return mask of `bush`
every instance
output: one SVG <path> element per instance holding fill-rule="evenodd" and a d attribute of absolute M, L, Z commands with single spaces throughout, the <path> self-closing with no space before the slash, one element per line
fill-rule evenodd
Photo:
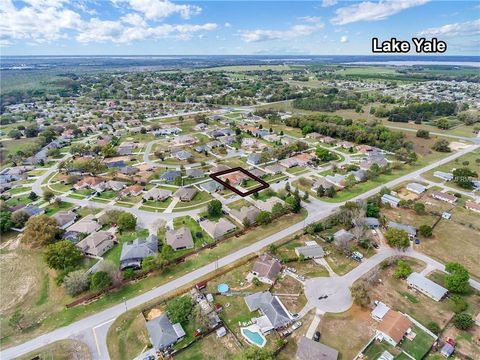
<path fill-rule="evenodd" d="M 430 331 L 437 335 L 441 332 L 441 329 L 439 325 L 435 322 L 431 321 L 426 326 Z"/>
<path fill-rule="evenodd" d="M 451 295 L 452 304 L 451 309 L 452 307 L 452 311 L 456 313 L 460 313 L 468 309 L 468 304 L 466 300 L 462 297 L 458 295 L 453 295 L 452 297 Z"/>
<path fill-rule="evenodd" d="M 178 297 L 172 300 L 167 303 L 166 308 L 168 314 L 169 320 L 173 323 L 185 323 L 193 308 L 193 304 L 192 299 L 187 294 L 186 296 Z"/>
<path fill-rule="evenodd" d="M 112 284 L 112 280 L 110 276 L 107 272 L 103 271 L 99 271 L 95 273 L 91 276 L 90 283 L 90 289 L 94 291 L 98 291 L 107 288 Z"/>
<path fill-rule="evenodd" d="M 461 313 L 454 315 L 453 320 L 452 320 L 455 327 L 461 330 L 467 330 L 473 326 L 474 322 L 472 318 L 469 314 L 465 313 Z"/>
<path fill-rule="evenodd" d="M 132 213 L 123 212 L 118 218 L 118 228 L 121 232 L 130 230 L 134 230 L 136 228 L 136 224 L 137 222 L 135 217 Z"/>
<path fill-rule="evenodd" d="M 424 224 L 419 227 L 419 232 L 422 236 L 427 237 L 431 237 L 433 231 L 431 226 Z"/>
<path fill-rule="evenodd" d="M 394 277 L 398 279 L 406 279 L 412 272 L 412 270 L 409 264 L 402 260 L 398 260 L 397 265 L 397 266 L 394 273 Z"/>
<path fill-rule="evenodd" d="M 69 273 L 64 277 L 63 281 L 63 285 L 68 294 L 72 296 L 75 296 L 83 292 L 88 289 L 89 284 L 88 277 L 87 273 L 83 270 L 78 270 Z"/>

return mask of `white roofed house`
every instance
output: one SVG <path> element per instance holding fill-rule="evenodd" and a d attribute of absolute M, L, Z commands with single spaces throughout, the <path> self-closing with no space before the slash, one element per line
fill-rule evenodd
<path fill-rule="evenodd" d="M 236 226 L 229 221 L 223 218 L 221 218 L 218 222 L 214 222 L 210 220 L 204 220 L 199 223 L 201 228 L 209 235 L 215 240 L 216 240 L 230 233 L 236 229 Z"/>
<path fill-rule="evenodd" d="M 333 234 L 334 241 L 336 244 L 347 243 L 351 242 L 355 237 L 352 233 L 349 232 L 344 229 L 340 229 L 340 230 Z"/>
<path fill-rule="evenodd" d="M 426 187 L 421 184 L 417 183 L 409 183 L 406 187 L 407 190 L 414 193 L 419 194 L 420 194 L 426 191 L 427 189 Z"/>
<path fill-rule="evenodd" d="M 257 216 L 260 214 L 260 210 L 254 206 L 253 205 L 249 206 L 244 206 L 239 210 L 231 209 L 230 214 L 235 220 L 244 225 L 244 221 L 248 220 L 248 224 L 252 225 L 256 223 Z"/>
<path fill-rule="evenodd" d="M 457 198 L 454 196 L 444 192 L 440 192 L 438 191 L 432 193 L 431 196 L 436 199 L 453 204 L 457 201 Z"/>
<path fill-rule="evenodd" d="M 334 185 L 340 188 L 343 188 L 345 185 L 345 176 L 340 174 L 337 174 L 333 175 L 327 175 L 326 174 L 325 179 Z"/>
<path fill-rule="evenodd" d="M 381 202 L 384 204 L 388 204 L 393 207 L 398 207 L 399 203 L 400 203 L 400 199 L 396 197 L 389 194 L 383 194 L 381 198 Z"/>
<path fill-rule="evenodd" d="M 376 306 L 372 312 L 371 313 L 372 318 L 377 321 L 382 321 L 383 319 L 390 309 L 387 305 L 382 302 L 376 302 Z"/>
<path fill-rule="evenodd" d="M 441 179 L 448 182 L 449 181 L 453 180 L 453 176 L 454 177 L 452 173 L 450 173 L 439 171 L 435 171 L 433 175 L 433 176 Z"/>
<path fill-rule="evenodd" d="M 322 258 L 326 255 L 323 249 L 317 242 L 313 241 L 306 241 L 305 246 L 297 247 L 295 248 L 295 252 L 298 256 L 302 256 L 306 259 L 313 259 Z"/>
<path fill-rule="evenodd" d="M 425 295 L 436 301 L 442 300 L 447 294 L 448 290 L 429 279 L 417 272 L 412 272 L 407 279 L 408 286 L 413 288 L 419 291 Z"/>

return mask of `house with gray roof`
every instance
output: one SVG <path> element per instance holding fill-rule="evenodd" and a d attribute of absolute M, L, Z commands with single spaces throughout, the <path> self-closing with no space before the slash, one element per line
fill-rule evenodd
<path fill-rule="evenodd" d="M 265 167 L 265 170 L 270 173 L 274 174 L 278 174 L 283 172 L 286 169 L 282 166 L 277 164 L 273 164 Z"/>
<path fill-rule="evenodd" d="M 76 244 L 76 245 L 84 254 L 94 256 L 102 256 L 106 252 L 112 248 L 117 242 L 116 237 L 112 233 L 104 231 L 101 231 L 92 233 Z"/>
<path fill-rule="evenodd" d="M 168 230 L 166 233 L 166 240 L 167 244 L 171 246 L 175 250 L 190 249 L 194 247 L 194 244 L 191 233 L 189 228 L 185 227 L 182 227 L 176 230 Z"/>
<path fill-rule="evenodd" d="M 319 244 L 314 241 L 308 241 L 305 246 L 297 247 L 295 248 L 295 252 L 298 256 L 302 256 L 306 259 L 311 259 L 322 258 L 326 255 L 323 249 Z"/>
<path fill-rule="evenodd" d="M 447 289 L 441 286 L 417 272 L 413 272 L 408 276 L 407 281 L 408 286 L 413 288 L 419 291 L 425 295 L 436 301 L 440 301 L 445 297 L 448 291 Z"/>
<path fill-rule="evenodd" d="M 151 234 L 145 239 L 136 239 L 132 241 L 123 243 L 122 248 L 120 259 L 120 269 L 123 270 L 127 268 L 133 268 L 137 269 L 141 268 L 141 264 L 144 258 L 150 256 L 154 256 L 158 251 L 158 239 L 156 235 Z"/>
<path fill-rule="evenodd" d="M 252 269 L 252 274 L 259 280 L 264 283 L 269 284 L 273 284 L 277 276 L 282 270 L 282 266 L 279 260 L 267 254 L 263 254 L 259 256 Z"/>
<path fill-rule="evenodd" d="M 61 229 L 65 229 L 74 223 L 76 219 L 77 215 L 76 213 L 72 212 L 62 211 L 60 211 L 55 214 L 51 217 L 56 221 L 58 225 Z"/>
<path fill-rule="evenodd" d="M 254 206 L 263 211 L 272 212 L 273 207 L 277 204 L 279 204 L 283 206 L 286 205 L 284 201 L 277 197 L 272 197 L 264 201 L 260 200 L 254 200 Z"/>
<path fill-rule="evenodd" d="M 325 178 L 328 181 L 335 185 L 335 186 L 343 188 L 345 185 L 345 176 L 340 174 L 336 174 L 332 175 L 326 175 Z"/>
<path fill-rule="evenodd" d="M 344 229 L 340 229 L 340 230 L 333 234 L 333 236 L 335 243 L 342 243 L 347 242 L 347 243 L 353 240 L 356 237 L 351 233 L 349 232 Z"/>
<path fill-rule="evenodd" d="M 200 184 L 200 186 L 201 188 L 209 193 L 213 193 L 221 191 L 224 189 L 223 185 L 213 180 L 211 180 Z"/>
<path fill-rule="evenodd" d="M 357 182 L 361 182 L 367 180 L 368 176 L 367 171 L 363 170 L 364 169 L 360 169 L 355 171 L 350 172 L 350 174 L 352 174 Z"/>
<path fill-rule="evenodd" d="M 198 191 L 196 188 L 190 187 L 181 187 L 174 193 L 174 197 L 175 197 L 182 201 L 190 201 L 194 198 Z"/>
<path fill-rule="evenodd" d="M 317 342 L 302 335 L 297 345 L 297 350 L 295 356 L 295 360 L 338 360 L 338 351 L 330 347 L 319 342 Z"/>
<path fill-rule="evenodd" d="M 223 218 L 221 218 L 218 222 L 214 222 L 210 220 L 204 220 L 199 223 L 201 228 L 209 235 L 215 240 L 216 240 L 222 237 L 235 230 L 236 226 L 229 221 Z"/>
<path fill-rule="evenodd" d="M 146 322 L 146 325 L 150 340 L 150 341 L 157 352 L 159 352 L 165 349 L 182 340 L 185 336 L 185 332 L 182 327 L 180 323 L 172 324 L 167 315 L 163 314 L 155 318 Z"/>
<path fill-rule="evenodd" d="M 259 153 L 253 153 L 248 156 L 247 161 L 248 164 L 255 165 L 260 164 L 260 160 L 261 156 Z"/>
<path fill-rule="evenodd" d="M 371 229 L 375 229 L 379 227 L 380 227 L 380 223 L 378 219 L 373 217 L 366 217 L 365 216 L 364 221 L 365 226 L 366 226 Z"/>
<path fill-rule="evenodd" d="M 406 187 L 407 190 L 414 193 L 419 194 L 420 194 L 426 191 L 427 189 L 426 187 L 421 184 L 417 183 L 409 183 Z"/>
<path fill-rule="evenodd" d="M 248 221 L 249 222 L 247 223 L 251 225 L 256 223 L 257 216 L 260 214 L 260 210 L 254 206 L 253 205 L 249 206 L 243 206 L 240 210 L 232 209 L 231 208 L 230 214 L 235 220 L 244 225 L 244 221 Z"/>
<path fill-rule="evenodd" d="M 196 178 L 194 179 L 202 178 L 205 176 L 204 171 L 200 169 L 189 169 L 186 171 L 186 175 L 191 178 Z"/>
<path fill-rule="evenodd" d="M 168 190 L 157 188 L 153 188 L 149 190 L 143 195 L 143 199 L 148 200 L 158 201 L 162 201 L 166 200 L 170 195 L 171 197 L 172 192 Z"/>
<path fill-rule="evenodd" d="M 454 177 L 452 173 L 450 173 L 439 171 L 435 171 L 433 174 L 433 176 L 441 179 L 445 181 L 449 181 L 453 180 L 453 176 Z"/>
<path fill-rule="evenodd" d="M 381 202 L 384 204 L 390 204 L 390 206 L 394 207 L 398 207 L 399 203 L 400 203 L 400 199 L 396 197 L 389 194 L 383 194 L 381 198 Z"/>
<path fill-rule="evenodd" d="M 387 228 L 394 228 L 398 230 L 402 230 L 406 232 L 411 240 L 413 238 L 415 237 L 417 233 L 417 229 L 416 228 L 412 226 L 394 222 L 393 221 L 389 221 L 387 226 L 389 227 Z"/>
<path fill-rule="evenodd" d="M 189 152 L 184 150 L 180 150 L 171 153 L 172 157 L 177 158 L 175 159 L 182 160 L 180 161 L 186 160 L 192 157 L 193 155 Z"/>
<path fill-rule="evenodd" d="M 41 208 L 37 206 L 30 204 L 27 205 L 20 210 L 23 211 L 29 215 L 30 217 L 35 216 L 41 215 L 45 213 L 44 209 Z"/>
<path fill-rule="evenodd" d="M 181 171 L 175 170 L 168 170 L 160 176 L 160 180 L 165 180 L 163 181 L 171 182 L 175 181 L 178 177 L 181 177 Z"/>
<path fill-rule="evenodd" d="M 263 325 L 261 327 L 260 325 L 262 333 L 267 333 L 272 330 L 281 328 L 287 326 L 292 322 L 292 318 L 288 311 L 278 297 L 272 295 L 269 291 L 264 292 L 260 292 L 249 295 L 244 298 L 246 304 L 250 311 L 259 311 L 263 316 L 257 320 Z"/>

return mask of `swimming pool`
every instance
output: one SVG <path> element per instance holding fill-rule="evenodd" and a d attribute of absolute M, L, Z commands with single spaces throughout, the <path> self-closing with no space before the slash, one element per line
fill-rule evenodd
<path fill-rule="evenodd" d="M 248 342 L 261 348 L 265 346 L 267 340 L 266 339 L 261 333 L 257 325 L 253 325 L 246 328 L 241 328 L 241 332 Z"/>
<path fill-rule="evenodd" d="M 229 291 L 229 287 L 228 284 L 222 283 L 217 286 L 217 289 L 219 293 L 227 293 Z"/>

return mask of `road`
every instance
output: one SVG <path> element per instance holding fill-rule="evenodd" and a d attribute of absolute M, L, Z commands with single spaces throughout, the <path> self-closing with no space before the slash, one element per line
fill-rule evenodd
<path fill-rule="evenodd" d="M 307 218 L 302 221 L 224 257 L 215 262 L 205 265 L 185 275 L 133 298 L 75 322 L 67 326 L 37 337 L 24 343 L 1 351 L 0 358 L 5 359 L 11 359 L 56 341 L 68 338 L 78 338 L 90 344 L 95 340 L 96 348 L 91 347 L 93 359 L 109 359 L 105 341 L 108 329 L 112 322 L 129 308 L 139 306 L 150 300 L 165 295 L 214 271 L 218 268 L 229 265 L 246 256 L 259 251 L 263 248 L 302 229 L 307 225 L 320 220 L 330 215 L 344 203 L 325 203 L 311 197 L 309 203 L 304 204 L 308 212 Z M 324 304 L 320 304 L 318 308 L 327 307 L 326 311 L 336 312 L 340 306 L 347 306 L 352 300 L 347 286 L 382 260 L 395 254 L 393 249 L 388 252 L 383 250 L 343 277 L 335 277 L 335 282 L 341 279 L 338 286 L 334 282 L 327 284 L 332 290 L 332 299 L 338 298 L 338 306 L 331 301 Z M 370 190 L 358 196 L 352 200 L 366 199 L 377 193 L 384 187 L 393 187 L 407 180 L 415 178 L 423 173 L 453 160 L 469 152 L 476 150 L 480 145 L 473 145 L 430 165 Z M 314 302 L 316 294 L 310 289 L 322 289 L 322 284 L 307 283 L 306 293 L 308 300 Z M 444 266 L 420 253 L 412 253 L 421 260 L 425 259 L 439 269 Z M 153 214 L 157 219 L 171 216 L 171 214 Z M 480 288 L 480 284 L 474 282 L 474 285 Z M 141 216 L 148 212 L 142 212 Z"/>

